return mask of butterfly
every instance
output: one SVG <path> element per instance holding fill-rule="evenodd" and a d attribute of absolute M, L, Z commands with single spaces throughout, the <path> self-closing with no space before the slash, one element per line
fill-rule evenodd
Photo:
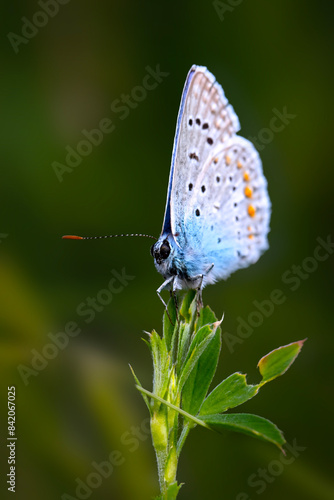
<path fill-rule="evenodd" d="M 234 272 L 256 262 L 268 246 L 267 236 L 269 229 L 271 205 L 259 155 L 253 144 L 236 133 L 240 130 L 238 118 L 225 96 L 223 89 L 206 67 L 193 65 L 186 78 L 177 119 L 164 218 L 161 235 L 151 248 L 156 269 L 162 274 L 164 281 L 157 291 L 159 298 L 162 290 L 202 289 L 207 285 L 226 279 Z"/>
<path fill-rule="evenodd" d="M 69 235 L 62 237 L 66 239 L 95 239 L 122 236 L 146 236 L 156 240 L 151 249 L 156 269 L 162 274 L 164 281 L 157 291 L 162 303 L 161 291 L 166 290 L 198 289 L 199 295 L 205 286 L 227 278 L 234 272 L 256 262 L 268 246 L 267 236 L 269 229 L 271 206 L 267 190 L 267 182 L 263 174 L 261 161 L 257 151 L 251 142 L 237 134 L 240 128 L 238 118 L 225 96 L 223 89 L 206 67 L 193 65 L 188 73 L 182 94 L 175 134 L 164 218 L 161 235 L 158 239 L 150 235 L 136 234 L 84 237 Z"/>

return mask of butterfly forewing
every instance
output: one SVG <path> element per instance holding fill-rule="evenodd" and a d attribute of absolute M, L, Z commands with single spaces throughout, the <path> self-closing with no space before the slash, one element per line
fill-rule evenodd
<path fill-rule="evenodd" d="M 186 267 L 195 269 L 205 273 L 205 269 L 214 264 L 211 274 L 211 281 L 228 277 L 234 271 L 257 261 L 262 252 L 268 247 L 267 234 L 269 230 L 270 203 L 267 191 L 267 183 L 262 171 L 261 161 L 253 144 L 236 134 L 239 129 L 239 121 L 232 107 L 228 102 L 221 87 L 207 68 L 194 66 L 189 72 L 181 102 L 174 145 L 170 186 L 170 224 L 172 235 L 183 251 Z"/>
<path fill-rule="evenodd" d="M 239 121 L 232 107 L 228 102 L 220 85 L 216 82 L 214 77 L 205 67 L 193 66 L 188 75 L 182 96 L 174 144 L 170 182 L 170 205 L 171 229 L 176 241 L 180 246 L 184 245 L 186 234 L 184 223 L 185 211 L 189 199 L 193 194 L 193 187 L 206 159 L 214 148 L 234 135 L 239 129 Z"/>

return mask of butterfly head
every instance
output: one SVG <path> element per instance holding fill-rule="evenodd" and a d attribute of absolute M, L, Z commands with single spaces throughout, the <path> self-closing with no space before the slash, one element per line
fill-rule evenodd
<path fill-rule="evenodd" d="M 165 234 L 160 236 L 156 243 L 152 245 L 151 250 L 151 254 L 154 258 L 154 262 L 157 270 L 166 278 L 177 273 L 172 269 L 174 268 L 173 264 L 175 251 L 175 243 L 170 235 Z"/>

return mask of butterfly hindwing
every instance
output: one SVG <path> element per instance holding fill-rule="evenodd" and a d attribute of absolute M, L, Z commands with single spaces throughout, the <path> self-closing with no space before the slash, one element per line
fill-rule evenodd
<path fill-rule="evenodd" d="M 189 198 L 185 212 L 184 225 L 188 228 L 187 235 L 187 247 L 190 252 L 194 250 L 201 255 L 205 255 L 207 260 L 206 266 L 211 262 L 215 265 L 211 274 L 214 279 L 225 279 L 236 270 L 257 261 L 262 252 L 268 247 L 267 240 L 267 235 L 269 228 L 270 203 L 267 191 L 267 183 L 262 171 L 261 161 L 257 152 L 252 143 L 242 137 L 234 136 L 218 147 L 206 160 L 193 188 L 193 196 Z"/>

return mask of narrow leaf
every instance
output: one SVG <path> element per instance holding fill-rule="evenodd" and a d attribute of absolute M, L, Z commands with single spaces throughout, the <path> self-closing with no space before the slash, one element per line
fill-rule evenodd
<path fill-rule="evenodd" d="M 185 294 L 183 299 L 182 304 L 179 310 L 180 315 L 188 322 L 189 322 L 191 318 L 194 314 L 194 307 L 196 310 L 196 291 L 192 289 Z"/>
<path fill-rule="evenodd" d="M 259 386 L 248 385 L 246 379 L 246 375 L 239 373 L 234 373 L 218 385 L 208 396 L 205 400 L 200 410 L 200 415 L 206 415 L 224 412 L 230 408 L 233 408 L 245 402 L 255 396 L 259 390 Z"/>
<path fill-rule="evenodd" d="M 181 318 L 179 332 L 177 351 L 177 372 L 182 365 L 183 365 L 184 361 L 188 354 L 188 351 L 191 340 L 193 334 L 195 321 L 197 316 L 196 312 L 197 308 L 196 298 L 196 294 L 194 290 L 192 290 L 185 295 L 180 311 L 180 316 Z M 183 315 L 184 319 L 182 319 Z"/>
<path fill-rule="evenodd" d="M 285 346 L 280 347 L 274 350 L 265 356 L 259 361 L 258 366 L 260 372 L 262 376 L 262 380 L 260 386 L 284 374 L 295 360 L 299 353 L 306 339 L 304 340 L 292 343 Z"/>
<path fill-rule="evenodd" d="M 175 500 L 182 485 L 178 485 L 177 482 L 175 482 L 168 486 L 167 493 L 167 500 Z"/>
<path fill-rule="evenodd" d="M 185 360 L 184 365 L 188 362 L 188 360 L 192 357 L 194 352 L 198 345 L 204 341 L 211 333 L 216 331 L 216 330 L 220 325 L 221 321 L 216 321 L 215 323 L 211 324 L 207 324 L 198 329 L 195 333 L 192 339 L 188 352 L 187 356 Z"/>
<path fill-rule="evenodd" d="M 152 351 L 152 347 L 150 343 L 151 342 L 144 338 L 140 339 L 143 340 L 143 341 L 148 347 L 150 351 L 151 353 Z"/>
<path fill-rule="evenodd" d="M 192 332 L 192 326 L 191 324 L 182 322 L 180 325 L 179 332 L 178 346 L 177 353 L 177 368 L 179 368 L 183 364 L 186 357 L 188 353 L 189 346 Z"/>
<path fill-rule="evenodd" d="M 182 408 L 186 411 L 194 415 L 197 414 L 207 393 L 215 373 L 217 367 L 221 346 L 221 330 L 218 328 L 212 340 L 203 352 L 190 374 L 183 388 L 182 395 Z"/>
<path fill-rule="evenodd" d="M 141 394 L 151 415 L 153 414 L 152 409 L 147 396 L 144 392 L 141 392 Z M 133 369 L 131 365 L 129 364 L 130 369 L 137 385 L 137 386 L 142 387 L 142 386 Z"/>
<path fill-rule="evenodd" d="M 228 430 L 243 433 L 248 435 L 274 444 L 281 449 L 285 442 L 284 436 L 277 426 L 265 418 L 250 414 L 241 414 L 228 414 L 222 415 L 218 414 L 199 417 L 202 420 L 214 430 L 221 432 Z"/>
<path fill-rule="evenodd" d="M 165 339 L 168 352 L 171 346 L 171 343 L 175 328 L 177 327 L 177 319 L 174 298 L 172 297 L 169 301 L 167 305 L 167 310 L 164 311 L 163 320 L 163 336 Z M 168 310 L 168 315 L 167 313 Z"/>
<path fill-rule="evenodd" d="M 160 365 L 160 347 L 161 339 L 160 337 L 155 330 L 153 330 L 150 336 L 150 342 L 151 350 L 153 361 L 153 372 L 154 370 L 153 379 L 153 390 L 156 394 L 160 385 L 160 373 L 159 369 Z"/>
<path fill-rule="evenodd" d="M 211 326 L 207 325 L 203 327 L 197 332 L 189 349 L 189 354 L 183 366 L 180 374 L 179 385 L 179 391 L 181 391 L 185 383 L 200 357 L 209 344 L 213 339 L 215 335 L 217 327 L 219 326 L 219 322 L 218 322 Z"/>
<path fill-rule="evenodd" d="M 168 381 L 168 354 L 165 339 L 160 337 L 154 329 L 150 337 L 150 342 L 152 349 L 152 353 L 154 368 L 153 391 L 155 393 L 162 396 L 164 395 L 167 387 Z"/>

